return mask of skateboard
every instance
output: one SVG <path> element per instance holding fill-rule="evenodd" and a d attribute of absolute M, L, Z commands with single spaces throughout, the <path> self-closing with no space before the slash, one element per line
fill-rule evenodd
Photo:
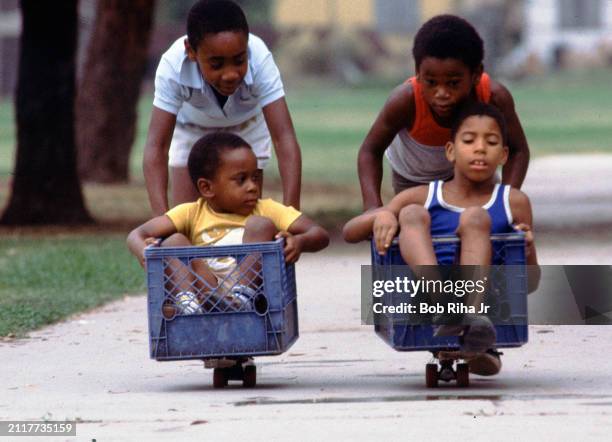
<path fill-rule="evenodd" d="M 229 381 L 242 381 L 244 388 L 253 388 L 256 384 L 256 367 L 252 358 L 244 357 L 240 358 L 233 358 L 211 359 L 204 360 L 204 364 L 205 368 L 213 368 L 213 387 L 217 389 L 223 388 L 227 386 Z"/>
<path fill-rule="evenodd" d="M 426 384 L 427 388 L 437 388 L 439 381 L 450 382 L 455 380 L 458 387 L 464 388 L 469 386 L 469 364 L 465 361 L 468 356 L 465 352 L 457 351 L 440 351 L 432 352 L 433 357 L 433 361 L 426 365 Z"/>

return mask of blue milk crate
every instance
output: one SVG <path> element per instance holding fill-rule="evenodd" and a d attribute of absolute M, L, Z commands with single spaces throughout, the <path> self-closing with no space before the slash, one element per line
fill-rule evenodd
<path fill-rule="evenodd" d="M 286 264 L 283 252 L 283 239 L 272 242 L 254 243 L 230 246 L 194 247 L 150 247 L 145 250 L 147 275 L 149 338 L 150 357 L 159 361 L 269 355 L 282 354 L 298 339 L 298 322 L 294 264 Z M 233 270 L 219 283 L 219 287 L 231 288 L 240 286 L 245 277 L 255 282 L 248 291 L 251 302 L 242 304 L 227 302 L 219 288 L 215 289 L 205 284 L 190 267 L 193 261 L 203 259 L 235 259 Z M 190 285 L 189 292 L 198 296 L 199 310 L 194 313 L 180 311 L 175 304 L 178 290 Z M 241 264 L 248 256 L 250 265 L 247 269 Z M 201 287 L 205 287 L 209 290 L 204 295 Z M 167 305 L 175 313 L 169 315 Z"/>
<path fill-rule="evenodd" d="M 499 348 L 519 347 L 528 341 L 527 310 L 527 280 L 525 262 L 525 241 L 523 232 L 492 235 L 493 259 L 490 278 L 492 290 L 496 284 L 504 284 L 503 289 L 499 292 L 505 294 L 505 298 L 498 300 L 497 308 L 503 308 L 505 321 L 496 323 L 497 340 L 495 345 Z M 432 325 L 413 325 L 393 322 L 390 316 L 382 314 L 378 318 L 374 331 L 386 342 L 397 351 L 416 351 L 459 350 L 459 338 L 455 336 L 435 337 Z M 385 255 L 380 255 L 376 252 L 374 240 L 371 244 L 372 270 L 377 279 L 383 279 L 389 272 L 385 266 L 406 264 L 401 256 L 397 239 L 395 239 Z M 460 249 L 460 240 L 457 236 L 433 237 L 434 250 L 439 261 L 443 257 L 455 256 L 451 261 L 457 263 Z M 496 269 L 503 272 L 503 265 L 513 265 L 512 272 L 502 274 L 501 278 L 495 278 Z"/>

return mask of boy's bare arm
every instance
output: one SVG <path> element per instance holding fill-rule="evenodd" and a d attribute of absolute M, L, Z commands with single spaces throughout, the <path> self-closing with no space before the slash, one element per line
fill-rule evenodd
<path fill-rule="evenodd" d="M 269 104 L 263 108 L 263 112 L 273 143 L 278 161 L 278 166 L 283 188 L 283 204 L 294 207 L 299 210 L 300 206 L 301 178 L 301 154 L 300 149 L 287 105 L 284 97 Z"/>
<path fill-rule="evenodd" d="M 136 256 L 142 266 L 144 263 L 144 248 L 150 244 L 146 241 L 152 238 L 165 238 L 177 232 L 175 227 L 171 220 L 165 214 L 152 219 L 131 231 L 126 240 L 128 247 L 132 254 Z"/>
<path fill-rule="evenodd" d="M 159 216 L 166 212 L 169 208 L 167 195 L 168 183 L 168 152 L 176 121 L 176 115 L 170 113 L 153 106 L 149 128 L 143 156 L 143 168 L 146 186 L 152 211 L 154 215 Z"/>
<path fill-rule="evenodd" d="M 402 84 L 394 89 L 369 131 L 360 148 L 358 156 L 358 171 L 363 201 L 364 210 L 382 206 L 382 201 L 380 193 L 383 174 L 382 162 L 383 154 L 399 131 L 403 128 L 411 126 L 414 118 L 414 105 L 413 92 L 410 85 Z"/>
<path fill-rule="evenodd" d="M 397 223 L 397 218 L 402 208 L 411 204 L 424 204 L 427 197 L 428 186 L 419 186 L 402 191 L 398 194 L 384 207 L 370 210 L 352 219 L 346 223 L 343 229 L 343 237 L 346 241 L 351 243 L 366 240 L 374 233 L 377 239 L 377 243 L 389 243 L 397 231 L 397 226 L 396 222 L 394 231 L 391 219 L 392 216 Z M 380 232 L 374 232 L 375 222 L 379 217 Z"/>
<path fill-rule="evenodd" d="M 502 180 L 504 184 L 508 184 L 515 188 L 520 189 L 526 175 L 529 162 L 530 154 L 528 144 L 521 124 L 516 112 L 512 96 L 508 90 L 504 86 L 492 80 L 491 85 L 491 102 L 503 113 L 506 122 L 509 153 L 508 161 L 502 171 Z"/>
<path fill-rule="evenodd" d="M 276 238 L 285 237 L 285 257 L 286 261 L 292 263 L 297 261 L 302 252 L 315 252 L 324 249 L 329 243 L 329 236 L 327 231 L 303 214 L 290 225 L 287 232 L 280 232 Z"/>
<path fill-rule="evenodd" d="M 527 264 L 532 265 L 536 265 L 537 263 L 536 251 L 534 241 L 533 226 L 532 211 L 530 201 L 526 194 L 517 189 L 511 189 L 509 199 L 514 225 L 520 230 L 525 231 L 527 246 Z"/>
<path fill-rule="evenodd" d="M 383 211 L 388 211 L 387 207 L 380 207 L 378 208 L 371 209 L 360 215 L 351 219 L 344 225 L 342 233 L 343 238 L 346 242 L 353 243 L 359 242 L 367 239 L 372 235 L 374 222 L 378 214 Z"/>
<path fill-rule="evenodd" d="M 528 292 L 530 293 L 536 290 L 539 284 L 541 273 L 540 269 L 538 265 L 536 250 L 533 231 L 533 222 L 531 205 L 529 199 L 526 194 L 517 189 L 511 189 L 509 200 L 515 228 L 524 232 L 526 240 L 526 262 L 528 266 Z"/>

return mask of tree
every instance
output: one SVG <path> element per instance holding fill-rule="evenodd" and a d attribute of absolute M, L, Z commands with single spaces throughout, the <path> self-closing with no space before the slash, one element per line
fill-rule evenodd
<path fill-rule="evenodd" d="M 91 222 L 90 217 L 85 207 L 77 172 L 74 133 L 75 61 L 77 35 L 77 0 L 46 1 L 21 0 L 22 22 L 16 103 L 17 142 L 16 161 L 10 200 L 0 222 L 10 225 L 45 224 L 69 224 Z"/>
<path fill-rule="evenodd" d="M 141 82 L 145 72 L 149 39 L 153 22 L 155 0 L 98 0 L 95 25 L 88 48 L 82 83 L 77 96 L 77 137 L 79 173 L 83 180 L 107 183 L 127 182 L 129 178 L 129 158 L 134 139 L 137 115 L 136 111 Z"/>

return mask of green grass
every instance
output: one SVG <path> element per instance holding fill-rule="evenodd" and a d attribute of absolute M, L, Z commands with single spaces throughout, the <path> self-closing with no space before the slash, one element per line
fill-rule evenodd
<path fill-rule="evenodd" d="M 16 134 L 14 122 L 14 109 L 12 101 L 0 99 L 0 179 L 4 179 L 13 170 L 13 156 L 16 143 L 15 138 Z"/>
<path fill-rule="evenodd" d="M 0 244 L 0 336 L 11 334 L 21 335 L 27 331 L 57 321 L 75 313 L 98 306 L 127 294 L 144 292 L 144 274 L 137 262 L 127 251 L 123 235 L 106 235 L 102 236 L 77 236 L 45 238 L 36 236 L 3 238 Z"/>
<path fill-rule="evenodd" d="M 514 85 L 508 85 L 513 94 L 518 114 L 522 121 L 533 155 L 564 153 L 612 152 L 612 90 L 609 86 L 611 70 L 599 70 L 593 72 L 583 73 L 571 72 L 560 75 L 536 78 L 526 82 Z"/>

